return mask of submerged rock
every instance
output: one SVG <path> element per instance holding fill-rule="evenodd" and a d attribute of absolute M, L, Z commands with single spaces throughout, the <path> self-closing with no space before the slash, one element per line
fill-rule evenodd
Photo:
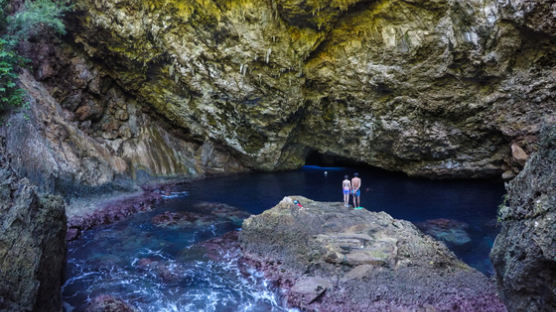
<path fill-rule="evenodd" d="M 120 299 L 114 297 L 110 295 L 101 295 L 94 298 L 84 311 L 87 312 L 137 312 L 137 309 Z"/>
<path fill-rule="evenodd" d="M 140 193 L 135 195 L 123 196 L 123 198 L 110 199 L 104 202 L 98 202 L 94 200 L 85 204 L 79 204 L 80 208 L 72 207 L 73 209 L 65 212 L 68 216 L 66 240 L 70 241 L 76 239 L 80 236 L 81 232 L 103 224 L 109 224 L 123 220 L 136 213 L 151 210 L 154 205 L 161 200 L 161 195 L 159 189 L 150 189 L 146 188 Z"/>
<path fill-rule="evenodd" d="M 298 307 L 305 311 L 393 311 L 402 310 L 435 311 L 505 311 L 505 307 L 497 297 L 494 285 L 483 275 L 459 260 L 445 245 L 422 233 L 410 222 L 394 219 L 383 211 L 379 213 L 345 208 L 341 203 L 316 202 L 300 196 L 286 197 L 275 207 L 244 221 L 239 239 L 246 258 L 264 271 L 267 277 L 285 290 L 285 299 L 290 306 Z M 293 204 L 293 200 L 298 200 L 303 207 Z"/>
<path fill-rule="evenodd" d="M 166 260 L 146 258 L 141 258 L 135 264 L 139 269 L 153 273 L 159 278 L 165 282 L 176 282 L 184 279 L 188 277 L 186 273 L 186 268 L 177 262 Z"/>
<path fill-rule="evenodd" d="M 172 226 L 177 227 L 198 226 L 204 226 L 213 224 L 218 221 L 223 222 L 231 222 L 239 226 L 243 220 L 249 216 L 248 213 L 235 207 L 220 203 L 201 202 L 194 205 L 193 207 L 194 211 L 181 211 L 173 212 L 167 211 L 157 215 L 152 218 L 152 222 L 157 226 Z"/>
<path fill-rule="evenodd" d="M 472 241 L 469 235 L 466 230 L 469 227 L 466 223 L 455 220 L 449 219 L 440 218 L 436 219 L 433 219 L 422 222 L 416 223 L 416 226 L 424 232 L 432 236 L 437 239 L 445 242 L 450 245 L 455 246 L 460 246 L 468 244 Z"/>
<path fill-rule="evenodd" d="M 153 224 L 157 226 L 188 226 L 192 225 L 197 222 L 200 223 L 207 223 L 213 221 L 207 215 L 203 215 L 198 213 L 190 212 L 173 212 L 167 211 L 157 215 L 152 218 Z"/>
<path fill-rule="evenodd" d="M 49 195 L 37 195 L 36 187 L 30 184 L 26 178 L 20 180 L 10 167 L 10 162 L 0 145 L 0 311 L 60 311 L 62 307 L 61 293 L 60 288 L 63 281 L 63 267 L 65 262 L 66 250 L 65 238 L 66 232 L 66 220 L 64 210 L 65 204 L 60 197 Z"/>
<path fill-rule="evenodd" d="M 228 261 L 231 255 L 236 255 L 239 259 L 241 254 L 238 239 L 238 231 L 231 231 L 221 236 L 210 239 L 194 245 L 187 248 L 182 251 L 182 258 L 194 258 L 200 255 L 214 261 Z"/>
<path fill-rule="evenodd" d="M 496 279 L 501 294 L 510 311 L 556 311 L 556 305 L 556 128 L 554 124 L 546 127 L 542 137 L 539 150 L 530 157 L 523 170 L 514 180 L 507 184 L 507 201 L 500 207 L 499 214 L 500 233 L 496 238 L 491 254 L 491 259 L 496 271 Z"/>

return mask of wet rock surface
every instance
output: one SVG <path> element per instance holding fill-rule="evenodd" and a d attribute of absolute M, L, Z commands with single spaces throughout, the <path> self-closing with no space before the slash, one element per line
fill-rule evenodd
<path fill-rule="evenodd" d="M 514 180 L 507 184 L 507 201 L 500 207 L 499 214 L 500 233 L 496 239 L 491 254 L 491 259 L 495 268 L 498 288 L 510 311 L 556 311 L 556 152 L 556 125 L 547 125 L 542 136 L 539 150 L 530 157 L 523 170 Z"/>
<path fill-rule="evenodd" d="M 245 218 L 250 217 L 248 213 L 231 206 L 221 203 L 202 202 L 194 205 L 194 211 L 183 211 L 175 212 L 167 211 L 157 215 L 152 218 L 152 222 L 157 226 L 164 227 L 180 227 L 203 226 L 211 225 L 220 222 L 233 222 L 239 226 Z"/>
<path fill-rule="evenodd" d="M 153 273 L 164 282 L 169 283 L 179 281 L 184 279 L 187 277 L 186 270 L 183 266 L 178 263 L 148 258 L 140 258 L 135 265 L 140 269 L 149 272 Z"/>
<path fill-rule="evenodd" d="M 136 312 L 139 311 L 124 301 L 120 299 L 114 297 L 110 295 L 99 295 L 92 300 L 85 310 L 85 312 Z"/>
<path fill-rule="evenodd" d="M 78 238 L 81 232 L 103 224 L 109 224 L 123 220 L 135 213 L 147 211 L 151 210 L 155 204 L 161 200 L 161 191 L 158 189 L 145 189 L 139 195 L 127 197 L 120 199 L 111 200 L 103 203 L 93 202 L 90 208 L 75 212 L 70 211 L 65 213 L 70 215 L 67 224 L 67 231 L 66 240 L 70 241 Z"/>
<path fill-rule="evenodd" d="M 64 212 L 64 203 L 60 197 L 49 195 L 39 195 L 36 188 L 26 178 L 20 179 L 12 169 L 10 159 L 4 149 L 5 139 L 0 136 L 0 311 L 60 311 L 62 307 L 60 288 L 63 281 L 63 270 L 66 254 L 65 236 L 66 232 L 66 220 Z"/>
<path fill-rule="evenodd" d="M 286 197 L 275 207 L 244 221 L 239 237 L 241 247 L 247 260 L 265 272 L 266 276 L 284 290 L 286 300 L 290 306 L 298 307 L 306 311 L 368 311 L 372 310 L 391 311 L 406 310 L 429 311 L 506 311 L 505 307 L 497 296 L 495 286 L 483 275 L 462 262 L 443 244 L 424 234 L 409 222 L 394 219 L 384 212 L 379 213 L 345 208 L 341 203 L 316 202 L 300 196 Z M 293 204 L 293 200 L 298 200 L 303 207 Z"/>
<path fill-rule="evenodd" d="M 466 223 L 455 220 L 449 219 L 439 218 L 424 221 L 415 224 L 419 229 L 428 234 L 439 240 L 443 241 L 448 244 L 454 246 L 460 246 L 468 244 L 472 241 L 466 229 L 469 227 Z"/>

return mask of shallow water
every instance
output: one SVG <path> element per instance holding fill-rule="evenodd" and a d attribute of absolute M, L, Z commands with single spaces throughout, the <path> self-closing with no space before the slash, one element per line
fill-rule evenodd
<path fill-rule="evenodd" d="M 195 203 L 204 201 L 225 203 L 242 209 L 252 214 L 257 214 L 272 207 L 286 195 L 302 195 L 318 201 L 342 201 L 340 184 L 344 174 L 352 174 L 354 169 L 308 167 L 293 172 L 246 174 L 207 179 L 193 183 L 177 186 L 175 195 L 164 200 L 154 211 L 138 214 L 125 221 L 91 230 L 69 244 L 68 262 L 63 293 L 66 310 L 82 310 L 91 299 L 98 295 L 109 294 L 127 301 L 142 311 L 284 311 L 279 295 L 258 272 L 243 273 L 234 250 L 223 256 L 227 261 L 213 261 L 190 246 L 238 228 L 240 223 L 224 218 L 217 218 L 203 224 L 194 224 L 184 227 L 157 227 L 151 222 L 152 217 L 166 211 L 193 211 Z M 370 210 L 385 211 L 394 217 L 417 222 L 438 218 L 453 219 L 468 224 L 467 232 L 472 241 L 463 247 L 451 246 L 457 255 L 467 263 L 488 275 L 493 271 L 487 256 L 496 234 L 495 222 L 497 205 L 501 202 L 504 191 L 502 183 L 489 181 L 434 181 L 412 178 L 377 170 L 359 170 L 363 181 L 361 201 L 363 206 Z M 145 267 L 144 258 L 155 263 Z"/>

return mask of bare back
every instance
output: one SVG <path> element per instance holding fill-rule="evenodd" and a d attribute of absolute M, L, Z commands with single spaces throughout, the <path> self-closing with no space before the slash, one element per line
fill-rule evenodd
<path fill-rule="evenodd" d="M 343 189 L 351 189 L 351 185 L 350 181 L 346 179 L 347 180 L 343 180 L 342 185 Z"/>
<path fill-rule="evenodd" d="M 351 183 L 353 190 L 359 190 L 361 186 L 361 179 L 358 177 L 354 177 L 353 179 L 352 177 Z"/>

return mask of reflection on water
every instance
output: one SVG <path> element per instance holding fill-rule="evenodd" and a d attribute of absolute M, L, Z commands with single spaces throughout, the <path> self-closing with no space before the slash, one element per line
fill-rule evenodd
<path fill-rule="evenodd" d="M 342 201 L 340 184 L 344 174 L 352 174 L 354 169 L 307 167 L 301 170 L 289 172 L 247 174 L 208 179 L 180 186 L 153 211 L 136 215 L 125 221 L 91 230 L 69 244 L 68 262 L 63 292 L 66 310 L 83 310 L 88 302 L 98 295 L 107 294 L 123 299 L 142 311 L 285 311 L 279 295 L 260 274 L 238 263 L 238 249 L 220 250 L 219 261 L 209 257 L 202 248 L 195 248 L 196 244 L 239 228 L 238 221 L 220 214 L 215 215 L 198 207 L 197 203 L 204 201 L 226 203 L 255 215 L 273 206 L 286 195 L 301 195 L 320 201 Z M 503 183 L 484 181 L 431 181 L 378 171 L 359 171 L 363 181 L 361 203 L 366 209 L 389 212 L 393 217 L 418 222 L 441 218 L 454 221 L 434 220 L 433 225 L 459 224 L 472 242 L 464 245 L 448 244 L 464 261 L 487 274 L 492 272 L 488 254 L 496 233 L 495 222 L 497 206 L 503 193 Z M 167 211 L 183 214 L 192 213 L 196 216 L 207 214 L 203 222 L 190 222 L 166 226 L 155 226 L 153 217 Z"/>

